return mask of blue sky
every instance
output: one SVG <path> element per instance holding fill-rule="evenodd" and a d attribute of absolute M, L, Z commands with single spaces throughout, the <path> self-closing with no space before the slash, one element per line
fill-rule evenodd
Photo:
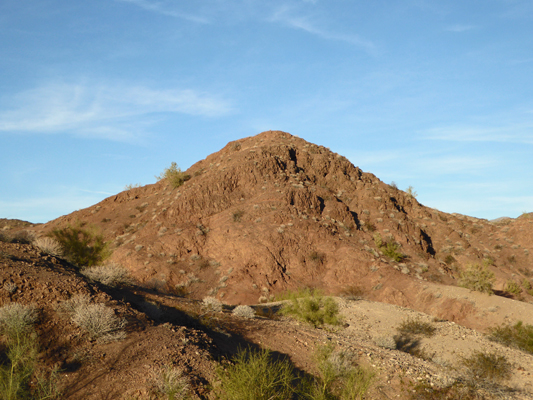
<path fill-rule="evenodd" d="M 327 0 L 197 0 L 193 1 L 147 0 L 0 0 L 0 217 L 43 222 L 91 205 L 122 190 L 126 184 L 148 184 L 174 160 L 183 170 L 231 141 L 278 128 L 347 156 L 355 165 L 389 183 L 394 181 L 401 190 L 413 185 L 421 203 L 429 207 L 490 219 L 533 211 L 533 2 L 529 0 Z"/>

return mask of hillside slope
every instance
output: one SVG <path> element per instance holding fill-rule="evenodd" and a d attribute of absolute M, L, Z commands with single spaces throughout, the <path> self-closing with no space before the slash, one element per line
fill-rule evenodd
<path fill-rule="evenodd" d="M 533 219 L 525 217 L 518 220 L 495 223 L 457 214 L 448 214 L 423 206 L 412 196 L 382 182 L 372 174 L 363 172 L 342 156 L 284 132 L 268 131 L 255 136 L 232 142 L 219 151 L 196 163 L 187 172 L 192 178 L 175 190 L 166 180 L 117 194 L 91 207 L 62 217 L 36 228 L 41 235 L 53 228 L 82 221 L 100 227 L 107 240 L 113 241 L 114 251 L 111 260 L 125 266 L 141 281 L 159 288 L 176 289 L 198 299 L 211 295 L 229 303 L 258 303 L 286 290 L 301 287 L 321 288 L 327 292 L 360 291 L 368 298 L 425 311 L 440 309 L 441 317 L 475 327 L 482 316 L 469 302 L 454 299 L 452 304 L 440 307 L 446 299 L 429 297 L 423 292 L 426 282 L 455 286 L 460 273 L 468 264 L 486 264 L 496 275 L 495 289 L 503 294 L 508 281 L 513 280 L 520 286 L 531 277 L 530 248 Z M 524 287 L 520 296 L 526 300 L 531 299 Z M 388 242 L 393 254 L 385 251 Z"/>

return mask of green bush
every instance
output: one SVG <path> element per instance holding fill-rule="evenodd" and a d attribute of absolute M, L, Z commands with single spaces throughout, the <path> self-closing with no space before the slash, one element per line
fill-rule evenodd
<path fill-rule="evenodd" d="M 374 241 L 376 245 L 383 254 L 397 262 L 403 261 L 407 256 L 399 252 L 400 245 L 394 242 L 390 241 L 384 241 L 379 233 L 374 234 Z"/>
<path fill-rule="evenodd" d="M 7 359 L 5 365 L 0 365 L 0 390 L 1 398 L 5 400 L 13 400 L 25 398 L 30 395 L 29 383 L 36 366 L 38 350 L 36 333 L 32 327 L 36 319 L 36 314 L 34 309 L 17 303 L 13 303 L 0 308 L 0 328 L 6 344 L 6 353 Z"/>
<path fill-rule="evenodd" d="M 316 327 L 326 324 L 333 325 L 339 325 L 341 322 L 338 305 L 331 297 L 324 297 L 318 292 L 307 289 L 299 292 L 288 292 L 286 295 L 290 301 L 282 307 L 281 312 L 284 315 L 291 315 L 302 321 L 309 323 Z"/>
<path fill-rule="evenodd" d="M 308 397 L 314 400 L 324 399 L 355 400 L 362 399 L 372 383 L 375 373 L 368 369 L 356 365 L 355 360 L 355 356 L 352 352 L 337 351 L 334 345 L 330 344 L 317 347 L 315 354 L 315 359 L 319 373 L 319 377 L 314 379 L 314 383 L 309 390 L 309 384 L 304 387 L 303 393 L 311 393 Z"/>
<path fill-rule="evenodd" d="M 155 176 L 158 181 L 166 178 L 173 188 L 177 188 L 181 186 L 185 182 L 190 179 L 190 175 L 186 174 L 177 166 L 176 162 L 172 162 L 170 167 L 165 169 L 159 176 Z"/>
<path fill-rule="evenodd" d="M 0 398 L 4 400 L 15 400 L 31 398 L 35 400 L 56 399 L 61 395 L 57 387 L 57 371 L 53 370 L 46 376 L 43 370 L 39 373 L 35 374 L 38 364 L 38 337 L 33 325 L 37 319 L 37 314 L 35 308 L 15 303 L 0 307 L 0 330 L 5 343 L 5 355 L 2 359 L 3 363 L 0 367 Z"/>
<path fill-rule="evenodd" d="M 96 265 L 100 263 L 111 255 L 108 242 L 104 241 L 103 236 L 96 233 L 94 229 L 83 229 L 84 224 L 79 223 L 75 226 L 68 226 L 64 228 L 55 228 L 49 235 L 58 241 L 63 251 L 64 257 L 73 264 L 79 267 L 88 267 Z"/>
<path fill-rule="evenodd" d="M 491 329 L 489 336 L 490 340 L 498 342 L 510 347 L 514 347 L 528 353 L 533 354 L 533 326 L 528 324 L 524 325 L 521 320 L 514 325 L 505 325 Z"/>
<path fill-rule="evenodd" d="M 269 350 L 263 350 L 256 352 L 246 350 L 238 353 L 234 359 L 234 364 L 225 369 L 219 368 L 217 374 L 220 380 L 220 386 L 215 389 L 215 398 L 219 400 L 284 400 L 291 399 L 296 390 L 294 383 L 295 378 L 293 366 L 287 361 L 273 361 Z"/>
<path fill-rule="evenodd" d="M 473 265 L 468 265 L 464 271 L 460 275 L 459 282 L 458 280 L 459 286 L 491 295 L 493 292 L 492 288 L 495 278 L 494 273 L 490 271 L 486 265 L 482 266 L 475 264 Z"/>
<path fill-rule="evenodd" d="M 522 291 L 522 290 L 519 284 L 514 281 L 510 280 L 506 282 L 505 290 L 506 292 L 515 295 L 519 295 Z"/>

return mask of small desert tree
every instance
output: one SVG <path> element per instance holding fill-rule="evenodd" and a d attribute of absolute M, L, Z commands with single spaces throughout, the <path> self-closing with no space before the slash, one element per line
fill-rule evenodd
<path fill-rule="evenodd" d="M 185 182 L 190 179 L 190 175 L 186 174 L 178 167 L 176 162 L 172 162 L 170 167 L 166 168 L 159 176 L 155 176 L 158 181 L 166 178 L 173 188 L 177 188 L 181 186 Z"/>

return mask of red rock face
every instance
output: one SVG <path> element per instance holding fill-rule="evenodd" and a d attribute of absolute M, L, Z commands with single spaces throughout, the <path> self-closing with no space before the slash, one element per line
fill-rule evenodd
<path fill-rule="evenodd" d="M 456 214 L 448 214 L 424 206 L 406 193 L 382 182 L 372 174 L 363 172 L 342 156 L 284 132 L 270 131 L 230 143 L 218 152 L 195 164 L 187 172 L 192 178 L 176 189 L 166 181 L 122 192 L 91 207 L 57 219 L 35 229 L 42 232 L 80 220 L 98 226 L 115 248 L 111 260 L 129 268 L 136 278 L 148 285 L 173 290 L 177 287 L 197 299 L 211 294 L 228 303 L 256 303 L 289 289 L 314 286 L 332 294 L 359 289 L 369 298 L 417 308 L 429 308 L 432 299 L 420 299 L 421 290 L 428 281 L 454 285 L 461 270 L 469 263 L 482 263 L 485 258 L 493 261 L 491 267 L 497 275 L 496 289 L 503 289 L 507 279 L 529 279 L 531 265 L 527 247 L 531 242 L 531 217 L 497 223 Z M 386 244 L 405 257 L 399 263 L 386 250 Z"/>

